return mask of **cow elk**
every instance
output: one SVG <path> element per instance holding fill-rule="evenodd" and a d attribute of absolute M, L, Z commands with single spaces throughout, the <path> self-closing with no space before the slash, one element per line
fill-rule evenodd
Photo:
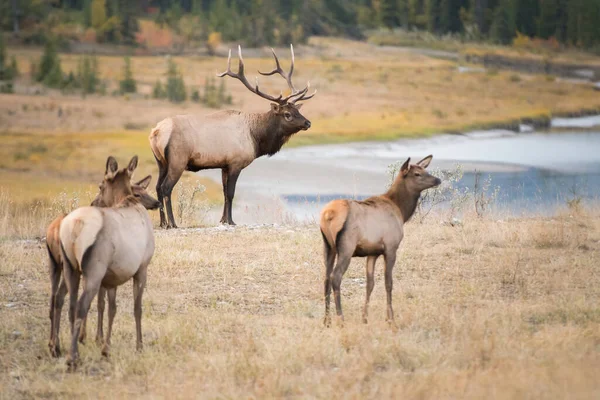
<path fill-rule="evenodd" d="M 273 96 L 261 91 L 257 83 L 253 86 L 245 76 L 241 47 L 238 47 L 239 67 L 237 74 L 231 71 L 231 49 L 229 53 L 227 70 L 217 75 L 221 77 L 228 76 L 239 80 L 248 90 L 262 98 L 271 101 L 271 110 L 265 113 L 247 113 L 229 110 L 217 112 L 204 117 L 198 117 L 191 115 L 180 115 L 164 119 L 158 123 L 149 136 L 150 145 L 159 167 L 159 176 L 156 189 L 159 201 L 165 204 L 168 222 L 161 208 L 161 227 L 176 228 L 172 210 L 172 190 L 185 170 L 196 172 L 200 170 L 218 168 L 222 170 L 222 181 L 224 197 L 224 205 L 221 223 L 234 225 L 232 217 L 232 205 L 237 181 L 241 171 L 259 157 L 266 155 L 271 156 L 278 152 L 294 133 L 311 128 L 311 122 L 299 113 L 301 105 L 296 103 L 312 98 L 316 92 L 308 95 L 309 85 L 298 91 L 291 82 L 294 69 L 294 53 L 291 45 L 291 66 L 289 72 L 283 71 L 274 50 L 275 67 L 272 71 L 259 73 L 267 76 L 278 74 L 285 79 L 290 90 L 289 96 Z"/>
<path fill-rule="evenodd" d="M 379 256 L 383 255 L 385 260 L 385 284 L 387 295 L 387 319 L 393 323 L 392 292 L 392 272 L 396 259 L 397 250 L 404 236 L 403 227 L 414 213 L 422 191 L 439 185 L 442 181 L 425 171 L 433 157 L 431 155 L 415 164 L 410 165 L 410 158 L 403 164 L 394 182 L 385 194 L 372 197 L 362 201 L 348 200 L 335 200 L 329 203 L 323 208 L 320 218 L 320 227 L 324 243 L 325 273 L 324 283 L 325 305 L 324 325 L 329 326 L 331 322 L 330 315 L 330 295 L 333 288 L 337 316 L 343 321 L 340 290 L 342 278 L 348 267 L 352 257 L 367 257 L 366 268 L 366 298 L 363 311 L 363 322 L 367 322 L 369 300 L 374 286 L 374 267 Z"/>
<path fill-rule="evenodd" d="M 107 356 L 116 308 L 116 288 L 133 278 L 134 315 L 136 324 L 137 349 L 142 350 L 141 314 L 142 310 L 142 297 L 146 282 L 147 268 L 152 258 L 155 246 L 152 223 L 145 208 L 133 194 L 130 179 L 137 165 L 137 155 L 130 162 L 127 168 L 120 170 L 114 157 L 108 157 L 102 195 L 103 200 L 111 197 L 123 199 L 112 208 L 84 207 L 77 209 L 66 216 L 60 224 L 59 233 L 64 276 L 70 298 L 70 309 L 75 311 L 76 315 L 70 312 L 70 318 L 72 326 L 71 351 L 67 362 L 73 369 L 79 360 L 78 341 L 83 322 L 87 316 L 92 301 L 102 286 L 107 289 L 109 304 L 108 330 L 103 354 Z M 77 302 L 78 287 L 82 275 L 84 284 L 83 292 Z M 160 204 L 157 200 L 153 208 L 158 208 Z"/>
<path fill-rule="evenodd" d="M 63 266 L 60 248 L 59 231 L 61 222 L 66 215 L 61 215 L 51 222 L 47 230 L 46 238 L 46 242 L 49 259 L 49 272 L 51 284 L 50 308 L 49 315 L 51 323 L 49 347 L 52 357 L 59 357 L 61 353 L 59 337 L 61 313 L 67 291 L 66 282 L 62 279 Z M 157 200 L 148 194 L 146 190 L 151 181 L 151 176 L 149 175 L 143 179 L 136 183 L 132 184 L 133 195 L 148 209 L 156 208 Z M 113 192 L 111 196 L 104 196 L 104 192 L 106 185 L 104 181 L 99 186 L 100 192 L 91 203 L 91 206 L 104 207 L 110 207 L 122 200 L 122 198 L 117 197 L 121 194 Z M 97 329 L 96 342 L 100 344 L 103 342 L 103 316 L 105 304 L 105 289 L 101 287 L 98 294 L 98 325 Z M 86 335 L 86 319 L 84 322 L 79 339 L 80 343 L 84 343 Z M 75 311 L 71 309 L 71 314 Z"/>

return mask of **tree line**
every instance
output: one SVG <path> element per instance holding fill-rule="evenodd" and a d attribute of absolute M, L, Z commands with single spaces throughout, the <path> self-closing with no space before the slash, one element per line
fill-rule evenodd
<path fill-rule="evenodd" d="M 561 43 L 585 48 L 600 47 L 600 0 L 0 0 L 0 23 L 3 30 L 18 30 L 30 24 L 50 18 L 60 18 L 94 29 L 105 41 L 134 44 L 139 18 L 154 18 L 160 25 L 167 25 L 177 32 L 205 41 L 211 33 L 218 33 L 226 41 L 243 41 L 245 45 L 283 44 L 302 41 L 312 35 L 338 35 L 360 38 L 371 28 L 399 28 L 424 30 L 438 35 L 453 34 L 464 34 L 472 38 L 507 44 L 519 33 L 533 38 L 554 39 Z M 59 17 L 52 10 L 63 10 Z"/>

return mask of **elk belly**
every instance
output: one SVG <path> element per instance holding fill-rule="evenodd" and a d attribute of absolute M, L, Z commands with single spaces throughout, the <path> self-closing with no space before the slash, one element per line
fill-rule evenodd
<path fill-rule="evenodd" d="M 371 241 L 363 239 L 358 242 L 355 250 L 352 257 L 362 257 L 376 255 L 382 255 L 385 250 L 385 246 L 382 240 L 375 241 Z"/>

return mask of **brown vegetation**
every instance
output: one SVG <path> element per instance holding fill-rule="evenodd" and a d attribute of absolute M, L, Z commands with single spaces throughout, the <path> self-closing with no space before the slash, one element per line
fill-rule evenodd
<path fill-rule="evenodd" d="M 394 272 L 398 330 L 394 331 L 380 317 L 365 326 L 360 319 L 365 287 L 363 260 L 353 260 L 343 284 L 347 309 L 345 328 L 323 328 L 321 239 L 317 226 L 227 230 L 215 229 L 156 232 L 157 246 L 144 299 L 144 351 L 138 354 L 130 351 L 134 339 L 132 294 L 126 289 L 118 300 L 120 309 L 110 359 L 104 359 L 93 342 L 80 348 L 83 366 L 76 374 L 65 374 L 64 361 L 51 359 L 47 352 L 47 280 L 44 266 L 46 254 L 41 242 L 8 239 L 0 243 L 0 293 L 4 293 L 0 307 L 0 385 L 4 398 L 71 397 L 100 393 L 108 397 L 195 397 L 291 397 L 472 398 L 595 398 L 600 392 L 596 371 L 600 368 L 598 353 L 600 340 L 599 279 L 596 266 L 600 263 L 600 215 L 594 214 L 537 219 L 505 220 L 467 219 L 461 227 L 444 226 L 435 222 L 409 223 Z M 385 316 L 382 265 L 377 264 L 371 314 Z"/>

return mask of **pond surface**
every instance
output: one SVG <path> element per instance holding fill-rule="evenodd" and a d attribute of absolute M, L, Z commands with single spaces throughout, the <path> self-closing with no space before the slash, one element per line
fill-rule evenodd
<path fill-rule="evenodd" d="M 285 222 L 286 218 L 305 220 L 316 220 L 323 205 L 335 198 L 364 198 L 385 192 L 391 178 L 387 172 L 389 164 L 411 157 L 414 163 L 429 154 L 435 155 L 430 169 L 453 169 L 458 162 L 466 173 L 457 186 L 473 188 L 476 171 L 484 178 L 491 177 L 491 185 L 500 189 L 496 206 L 514 213 L 537 214 L 550 212 L 574 198 L 590 201 L 600 199 L 600 129 L 596 132 L 540 133 L 516 133 L 502 130 L 470 132 L 464 135 L 440 135 L 429 139 L 401 140 L 390 142 L 366 142 L 285 149 L 273 157 L 258 159 L 242 173 L 238 185 L 234 215 L 237 223 Z M 566 128 L 595 126 L 600 124 L 600 117 L 555 119 L 552 125 Z M 220 183 L 220 170 L 202 172 Z"/>

